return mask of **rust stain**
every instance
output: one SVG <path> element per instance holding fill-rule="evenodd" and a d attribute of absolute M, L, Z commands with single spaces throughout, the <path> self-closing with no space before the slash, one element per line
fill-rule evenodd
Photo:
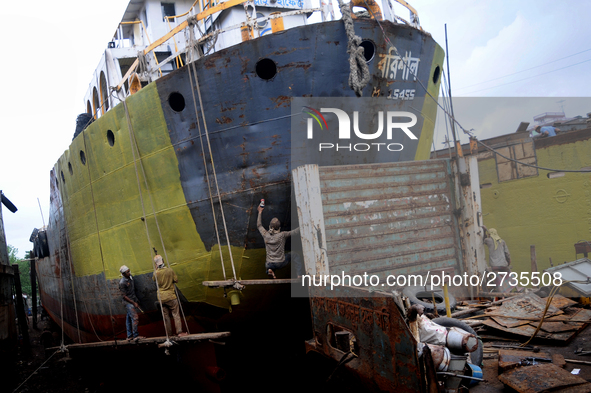
<path fill-rule="evenodd" d="M 232 122 L 233 121 L 232 119 L 228 117 L 222 116 L 222 118 L 216 118 L 216 123 L 221 124 L 227 124 Z"/>
<path fill-rule="evenodd" d="M 220 112 L 222 112 L 222 113 L 227 111 L 231 111 L 236 109 L 236 106 L 226 107 L 225 108 L 223 104 L 221 104 L 221 107 Z"/>
<path fill-rule="evenodd" d="M 248 58 L 242 58 L 241 56 L 241 74 L 245 74 L 247 70 L 250 59 Z"/>
<path fill-rule="evenodd" d="M 289 68 L 303 68 L 304 70 L 308 70 L 311 66 L 311 64 L 310 63 L 298 62 L 293 62 L 277 68 L 280 71 Z"/>
<path fill-rule="evenodd" d="M 290 105 L 290 101 L 291 97 L 287 96 L 279 96 L 275 98 L 271 98 L 272 101 L 276 104 L 275 107 L 275 108 L 284 107 L 289 107 Z"/>
<path fill-rule="evenodd" d="M 298 49 L 294 48 L 289 49 L 285 48 L 281 48 L 281 49 L 272 53 L 272 55 L 283 55 L 294 52 Z"/>
<path fill-rule="evenodd" d="M 252 168 L 251 171 L 253 174 L 257 179 L 261 179 L 261 175 L 258 173 L 256 168 Z"/>

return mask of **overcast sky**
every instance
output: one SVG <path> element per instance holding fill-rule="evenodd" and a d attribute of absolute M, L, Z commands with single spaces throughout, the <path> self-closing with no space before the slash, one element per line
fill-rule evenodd
<path fill-rule="evenodd" d="M 74 132 L 76 116 L 85 111 L 83 99 L 93 72 L 127 5 L 127 0 L 75 1 L 33 1 L 27 2 L 8 2 L 0 8 L 0 32 L 5 41 L 3 61 L 0 66 L 3 80 L 0 113 L 3 125 L 0 142 L 0 189 L 19 209 L 16 214 L 2 210 L 8 243 L 18 248 L 20 258 L 33 247 L 28 238 L 34 228 L 43 226 L 38 199 L 47 225 L 49 210 L 49 172 L 62 153 L 68 148 Z M 534 115 L 545 112 L 563 111 L 570 117 L 591 112 L 591 77 L 591 44 L 588 39 L 591 35 L 591 1 L 579 0 L 553 1 L 545 0 L 481 1 L 409 0 L 419 14 L 421 25 L 445 49 L 444 25 L 447 24 L 452 90 L 453 97 L 500 97 L 495 100 L 478 100 L 480 110 L 474 111 L 473 98 L 458 100 L 456 117 L 467 128 L 474 128 L 476 136 L 482 139 L 515 131 L 520 121 L 531 121 Z M 446 126 L 438 120 L 436 128 L 436 147 L 441 148 Z M 503 97 L 548 97 L 534 100 L 504 100 Z M 463 103 L 472 103 L 470 112 L 462 114 Z M 397 9 L 398 14 L 408 20 L 408 11 Z"/>

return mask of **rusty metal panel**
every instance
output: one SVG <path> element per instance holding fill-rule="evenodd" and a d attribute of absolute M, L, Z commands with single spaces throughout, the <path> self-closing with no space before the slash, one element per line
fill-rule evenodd
<path fill-rule="evenodd" d="M 319 167 L 320 185 L 330 274 L 374 274 L 384 280 L 388 275 L 413 274 L 425 274 L 431 270 L 453 267 L 458 272 L 462 271 L 457 222 L 454 212 L 456 208 L 450 160 L 431 160 L 423 161 L 380 164 Z"/>
<path fill-rule="evenodd" d="M 561 391 L 570 387 L 569 392 L 591 392 L 591 384 L 579 376 L 573 375 L 569 372 L 555 365 L 550 363 L 517 368 L 506 372 L 499 376 L 499 380 L 510 387 L 521 393 L 533 393 L 553 391 Z"/>
<path fill-rule="evenodd" d="M 355 354 L 354 358 L 344 366 L 354 371 L 366 384 L 369 390 L 407 392 L 418 392 L 423 391 L 421 374 L 417 351 L 417 344 L 392 297 L 385 293 L 371 292 L 367 289 L 350 287 L 338 287 L 329 294 L 322 288 L 310 288 L 311 303 L 314 331 L 314 342 L 311 349 L 318 351 L 338 361 L 350 350 Z M 353 348 L 342 348 L 337 341 L 340 333 L 348 335 Z"/>

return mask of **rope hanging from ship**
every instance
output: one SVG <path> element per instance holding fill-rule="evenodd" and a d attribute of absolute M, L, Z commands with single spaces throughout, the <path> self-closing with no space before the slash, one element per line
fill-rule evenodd
<path fill-rule="evenodd" d="M 143 76 L 141 77 L 148 78 L 149 80 L 150 76 L 147 60 L 143 50 L 141 50 L 137 52 L 138 66 L 139 74 Z"/>
<path fill-rule="evenodd" d="M 338 0 L 339 6 L 341 11 L 345 29 L 348 40 L 347 52 L 349 56 L 350 73 L 349 78 L 349 85 L 358 97 L 362 97 L 362 91 L 368 83 L 370 79 L 370 75 L 369 68 L 365 60 L 363 47 L 361 46 L 362 40 L 355 32 L 351 12 L 351 8 L 350 4 L 344 4 L 343 0 Z"/>
<path fill-rule="evenodd" d="M 235 283 L 233 287 L 240 290 L 244 287 L 235 281 L 237 281 L 236 272 L 225 217 L 216 173 L 208 130 L 203 107 L 203 103 L 197 73 L 194 62 L 191 62 L 188 70 L 191 86 L 193 86 L 193 78 L 191 74 L 191 69 L 195 80 L 195 85 L 197 90 L 206 139 L 208 147 L 210 161 L 218 198 L 228 249 Z M 206 172 L 206 176 L 208 183 L 208 189 L 210 197 L 210 200 L 218 244 L 224 277 L 224 281 L 226 278 L 223 256 L 221 249 L 221 243 L 219 237 L 219 233 L 213 203 L 213 199 L 211 191 L 211 185 L 209 181 L 209 175 L 205 158 L 205 154 L 203 154 L 204 161 L 204 165 Z M 200 136 L 202 135 L 194 88 L 191 89 L 197 123 Z M 202 137 L 200 138 L 203 153 L 205 153 Z"/>
<path fill-rule="evenodd" d="M 213 31 L 212 33 L 206 34 L 202 31 L 199 25 L 196 14 L 187 18 L 187 22 L 189 27 L 189 42 L 188 47 L 197 52 L 198 58 L 206 55 L 210 53 L 214 48 L 218 37 L 220 32 L 217 30 Z M 200 35 L 201 39 L 197 40 L 195 38 L 194 27 L 196 27 Z M 194 61 L 190 57 L 187 62 Z M 187 50 L 187 54 L 191 53 L 191 51 Z M 204 52 L 203 47 L 207 48 Z"/>
<path fill-rule="evenodd" d="M 152 210 L 157 227 L 161 243 L 166 254 L 163 239 L 159 227 L 152 199 L 150 194 L 144 169 L 141 161 L 141 157 L 135 136 L 126 100 L 123 101 L 129 132 L 130 140 L 130 145 L 132 152 L 138 188 L 142 210 L 142 221 L 144 222 L 148 244 L 150 251 L 151 258 L 153 259 L 154 255 L 152 251 L 153 249 L 149 245 L 151 241 L 146 216 L 145 207 L 143 199 L 143 194 L 141 190 L 141 185 L 138 168 L 136 154 L 136 149 L 140 160 L 140 164 L 144 178 L 145 186 L 151 201 Z M 172 344 L 169 337 L 169 333 L 165 321 L 164 310 L 160 296 L 157 296 L 165 330 L 166 340 L 164 344 L 166 353 L 168 355 L 168 349 Z M 185 316 L 181 301 L 175 286 L 175 292 L 177 295 L 177 300 L 184 319 Z M 158 294 L 159 288 L 158 280 L 155 280 Z M 156 275 L 156 268 L 154 264 L 153 269 L 153 274 Z M 184 321 L 188 332 L 190 331 L 185 319 Z M 167 264 L 169 259 L 166 256 Z"/>
<path fill-rule="evenodd" d="M 148 196 L 150 201 L 152 212 L 156 226 L 166 262 L 169 269 L 170 267 L 170 263 L 168 258 L 167 253 L 159 223 L 156 213 L 152 196 L 150 189 L 147 182 L 147 177 L 144 169 L 136 139 L 133 127 L 129 129 L 131 133 L 130 136 L 133 136 L 132 152 L 134 146 L 136 151 L 139 158 L 140 167 L 144 180 L 144 184 L 148 192 Z M 175 293 L 177 297 L 179 304 L 179 308 L 183 317 L 184 322 L 187 328 L 187 333 L 190 334 L 190 330 L 186 321 L 184 310 L 180 301 L 180 296 L 178 290 L 176 286 L 174 286 Z M 170 346 L 170 343 L 167 342 L 165 346 Z M 157 269 L 154 266 L 154 275 Z M 156 250 L 152 248 L 154 250 L 154 254 L 157 254 Z M 158 288 L 158 283 L 156 283 Z M 139 177 L 137 180 L 139 181 Z M 147 222 L 146 227 L 147 229 Z M 135 160 L 135 154 L 134 157 Z M 141 187 L 140 190 L 141 193 Z"/>

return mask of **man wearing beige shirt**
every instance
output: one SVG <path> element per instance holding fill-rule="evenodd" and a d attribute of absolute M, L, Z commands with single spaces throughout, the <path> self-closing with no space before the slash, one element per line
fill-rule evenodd
<path fill-rule="evenodd" d="M 162 305 L 164 318 L 167 334 L 172 332 L 170 316 L 172 312 L 177 335 L 180 337 L 188 334 L 183 332 L 179 310 L 179 302 L 176 295 L 174 284 L 178 282 L 178 278 L 175 272 L 170 268 L 166 267 L 160 255 L 156 255 L 154 259 L 156 267 L 156 271 L 152 277 L 154 281 L 157 281 L 159 299 Z"/>

